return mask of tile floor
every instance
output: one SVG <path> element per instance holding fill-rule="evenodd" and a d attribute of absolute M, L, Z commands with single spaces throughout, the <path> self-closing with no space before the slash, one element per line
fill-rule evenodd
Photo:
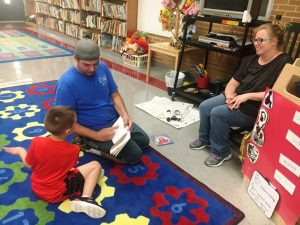
<path fill-rule="evenodd" d="M 208 168 L 203 164 L 204 160 L 209 154 L 208 150 L 196 151 L 190 150 L 188 146 L 190 142 L 197 138 L 199 124 L 196 123 L 185 128 L 179 129 L 174 128 L 152 117 L 135 107 L 134 104 L 141 103 L 150 100 L 155 96 L 168 97 L 167 92 L 161 89 L 161 82 L 151 78 L 150 84 L 144 82 L 145 78 L 145 68 L 136 69 L 132 67 L 128 69 L 112 64 L 112 72 L 116 81 L 119 86 L 119 90 L 123 97 L 129 112 L 132 117 L 150 136 L 155 134 L 166 133 L 174 140 L 175 144 L 156 148 L 153 142 L 150 144 L 154 147 L 162 154 L 168 158 L 184 170 L 240 209 L 245 213 L 246 217 L 240 224 L 243 225 L 270 225 L 275 223 L 265 217 L 249 196 L 246 189 L 242 184 L 243 176 L 241 172 L 241 164 L 237 156 L 225 163 L 222 167 L 216 168 Z M 30 83 L 52 80 L 57 80 L 62 73 L 73 63 L 73 57 L 59 57 L 55 58 L 4 63 L 0 63 L 0 87 L 12 86 Z M 71 38 L 49 30 L 39 28 L 27 27 L 27 28 L 40 34 L 45 35 L 64 43 L 73 46 L 76 40 Z M 108 60 L 125 66 L 122 62 L 121 57 L 117 54 L 113 54 L 109 51 L 105 50 L 101 50 L 101 57 Z M 164 75 L 168 68 L 156 65 L 151 68 L 151 75 L 159 80 L 164 80 Z M 0 24 L 0 28 L 4 26 L 4 24 Z M 130 74 L 130 76 L 125 75 L 124 73 Z M 6 25 L 4 27 L 14 27 Z M 185 100 L 177 98 L 175 100 Z"/>

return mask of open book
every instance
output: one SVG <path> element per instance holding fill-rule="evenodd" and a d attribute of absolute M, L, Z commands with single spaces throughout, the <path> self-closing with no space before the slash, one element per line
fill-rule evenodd
<path fill-rule="evenodd" d="M 115 135 L 113 136 L 112 141 L 115 144 L 111 147 L 110 152 L 110 154 L 114 156 L 117 156 L 126 144 L 130 138 L 131 137 L 130 132 L 130 130 L 128 130 L 128 126 L 125 127 L 124 124 L 122 117 L 119 117 L 117 121 L 112 125 L 114 126 L 118 126 L 118 128 L 116 131 Z"/>

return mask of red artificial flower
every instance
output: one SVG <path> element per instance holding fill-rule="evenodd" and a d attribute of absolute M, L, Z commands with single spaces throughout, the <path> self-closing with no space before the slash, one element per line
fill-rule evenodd
<path fill-rule="evenodd" d="M 148 51 L 148 41 L 143 38 L 139 38 L 137 42 L 138 45 L 143 49 L 143 53 L 146 54 Z"/>
<path fill-rule="evenodd" d="M 135 32 L 133 31 L 128 31 L 127 33 L 127 37 L 131 38 L 132 36 Z"/>

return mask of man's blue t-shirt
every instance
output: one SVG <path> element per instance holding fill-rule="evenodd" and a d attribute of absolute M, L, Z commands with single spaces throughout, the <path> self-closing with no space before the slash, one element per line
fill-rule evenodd
<path fill-rule="evenodd" d="M 98 130 L 107 127 L 115 121 L 119 117 L 114 107 L 111 95 L 118 90 L 117 86 L 108 67 L 102 62 L 100 62 L 96 70 L 95 75 L 91 76 L 80 74 L 74 66 L 68 69 L 60 78 L 56 86 L 56 96 L 55 105 L 61 105 L 70 106 L 74 108 L 77 114 L 77 122 L 82 125 L 93 130 Z"/>

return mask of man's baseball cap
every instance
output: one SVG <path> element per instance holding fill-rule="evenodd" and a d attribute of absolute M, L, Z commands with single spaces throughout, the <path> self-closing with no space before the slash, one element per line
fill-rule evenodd
<path fill-rule="evenodd" d="M 98 46 L 96 43 L 89 39 L 83 39 L 79 41 L 78 41 L 75 46 L 75 57 L 82 60 L 94 60 L 99 59 L 100 53 L 100 51 Z"/>

